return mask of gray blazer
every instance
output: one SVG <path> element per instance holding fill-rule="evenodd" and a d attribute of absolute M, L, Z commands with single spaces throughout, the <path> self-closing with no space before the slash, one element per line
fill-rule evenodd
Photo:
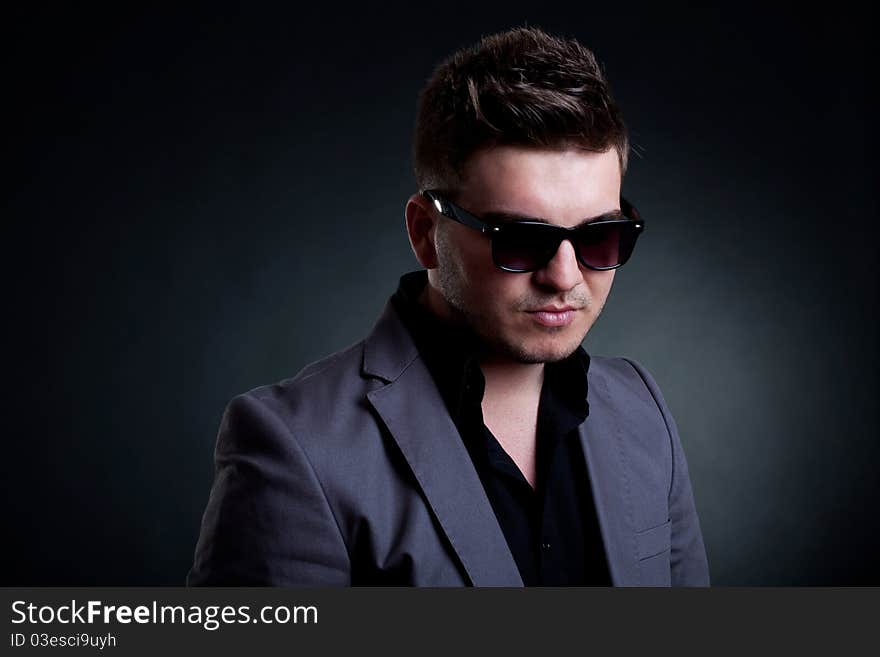
<path fill-rule="evenodd" d="M 523 586 L 519 572 L 473 464 L 410 335 L 389 303 L 367 339 L 304 368 L 296 377 L 239 395 L 229 403 L 221 423 L 215 451 L 215 477 L 187 585 L 317 585 Z M 613 585 L 622 586 L 709 585 L 707 561 L 685 460 L 674 421 L 652 377 L 636 363 L 625 359 L 592 357 L 588 375 L 589 415 L 579 430 Z"/>

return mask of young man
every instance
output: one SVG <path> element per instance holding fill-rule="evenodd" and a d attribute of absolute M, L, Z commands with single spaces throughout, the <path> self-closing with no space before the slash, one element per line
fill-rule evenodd
<path fill-rule="evenodd" d="M 617 269 L 627 261 L 644 224 L 620 192 L 628 151 L 626 129 L 593 54 L 575 41 L 556 38 L 535 29 L 516 29 L 484 39 L 440 64 L 422 93 L 415 134 L 415 173 L 419 191 L 406 202 L 406 224 L 412 248 L 424 270 L 405 275 L 368 338 L 306 368 L 294 378 L 237 396 L 228 406 L 217 438 L 215 479 L 188 583 L 192 585 L 708 585 L 708 568 L 685 461 L 675 424 L 654 381 L 640 365 L 626 359 L 589 357 L 580 344 L 604 307 Z"/>

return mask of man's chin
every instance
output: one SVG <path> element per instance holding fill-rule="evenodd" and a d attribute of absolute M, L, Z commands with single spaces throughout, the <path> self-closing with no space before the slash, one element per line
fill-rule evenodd
<path fill-rule="evenodd" d="M 565 359 L 575 352 L 580 345 L 581 341 L 572 344 L 570 340 L 564 343 L 546 344 L 530 344 L 520 343 L 516 344 L 506 343 L 503 350 L 508 357 L 523 364 L 555 363 Z"/>

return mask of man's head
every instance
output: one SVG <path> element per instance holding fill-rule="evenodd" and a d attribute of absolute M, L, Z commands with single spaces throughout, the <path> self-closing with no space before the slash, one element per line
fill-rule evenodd
<path fill-rule="evenodd" d="M 414 145 L 415 174 L 420 190 L 438 190 L 450 201 L 483 219 L 499 213 L 540 219 L 566 228 L 619 210 L 620 182 L 627 163 L 628 143 L 626 129 L 593 54 L 575 41 L 559 39 L 534 29 L 519 29 L 485 38 L 474 47 L 456 53 L 437 68 L 421 95 Z M 409 235 L 416 257 L 429 271 L 429 301 L 434 311 L 475 331 L 498 357 L 524 362 L 559 361 L 576 349 L 601 311 L 611 287 L 615 271 L 595 271 L 578 264 L 571 241 L 563 241 L 550 261 L 537 271 L 518 273 L 505 272 L 494 265 L 489 237 L 472 228 L 443 217 L 427 198 L 415 193 L 405 208 Z M 571 307 L 571 314 L 542 316 L 537 309 Z"/>

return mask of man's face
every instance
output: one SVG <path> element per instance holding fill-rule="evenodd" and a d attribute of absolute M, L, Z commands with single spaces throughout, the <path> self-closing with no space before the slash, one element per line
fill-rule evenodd
<path fill-rule="evenodd" d="M 430 281 L 445 300 L 445 313 L 477 333 L 489 347 L 494 357 L 526 363 L 553 362 L 563 359 L 576 350 L 602 310 L 614 280 L 615 271 L 596 271 L 580 266 L 570 242 L 563 241 L 554 257 L 543 269 L 525 274 L 501 271 L 493 264 L 490 239 L 469 227 L 440 217 L 435 236 L 439 267 L 429 271 Z M 621 178 L 618 156 L 614 148 L 601 154 L 580 150 L 541 150 L 520 147 L 504 146 L 480 151 L 468 161 L 464 174 L 464 184 L 454 202 L 479 217 L 498 212 L 541 219 L 560 226 L 571 227 L 587 220 L 619 209 Z M 573 308 L 567 316 L 536 314 L 538 308 Z"/>

